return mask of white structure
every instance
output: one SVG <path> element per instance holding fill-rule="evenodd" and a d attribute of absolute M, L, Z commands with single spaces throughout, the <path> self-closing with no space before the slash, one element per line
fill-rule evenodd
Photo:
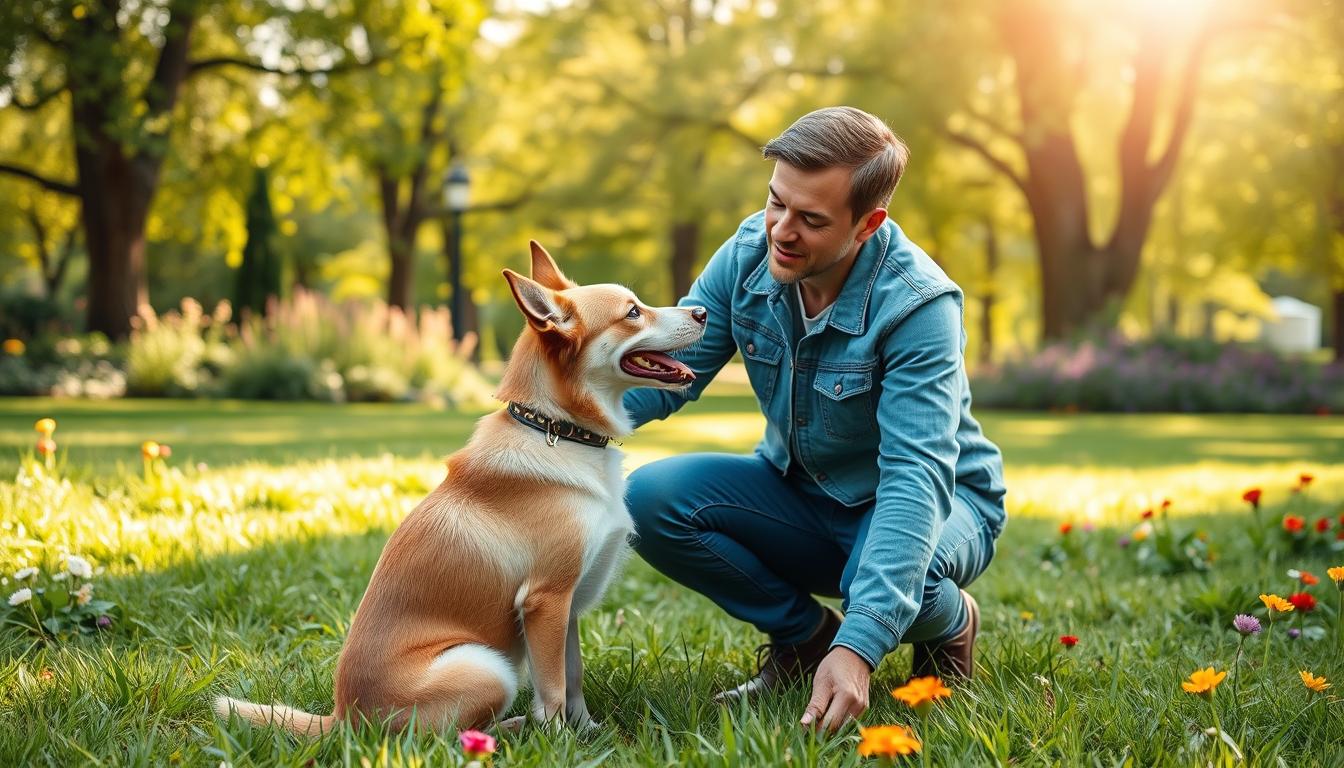
<path fill-rule="evenodd" d="M 1261 339 L 1277 351 L 1293 353 L 1309 353 L 1319 348 L 1321 336 L 1321 325 L 1322 311 L 1319 307 L 1292 297 L 1280 296 L 1272 299 L 1272 306 L 1276 317 L 1262 323 Z"/>

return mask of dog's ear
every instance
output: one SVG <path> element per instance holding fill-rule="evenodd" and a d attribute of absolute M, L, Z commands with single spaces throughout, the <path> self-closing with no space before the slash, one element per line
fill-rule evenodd
<path fill-rule="evenodd" d="M 509 269 L 504 269 L 503 273 L 510 286 L 516 302 L 530 325 L 539 332 L 547 332 L 555 330 L 564 330 L 572 321 L 572 312 L 567 310 L 565 302 L 550 289 Z"/>
<path fill-rule="evenodd" d="M 531 256 L 531 278 L 541 285 L 552 290 L 563 290 L 576 287 L 576 283 L 564 276 L 548 252 L 537 242 L 533 240 L 530 242 Z"/>

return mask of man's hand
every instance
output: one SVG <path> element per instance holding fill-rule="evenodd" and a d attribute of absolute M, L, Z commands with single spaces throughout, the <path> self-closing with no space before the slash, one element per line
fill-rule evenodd
<path fill-rule="evenodd" d="M 866 661 L 848 648 L 837 646 L 831 650 L 818 667 L 814 678 L 813 693 L 800 722 L 803 726 L 815 725 L 829 732 L 835 732 L 849 720 L 856 718 L 867 710 L 869 699 L 869 683 L 871 671 Z"/>

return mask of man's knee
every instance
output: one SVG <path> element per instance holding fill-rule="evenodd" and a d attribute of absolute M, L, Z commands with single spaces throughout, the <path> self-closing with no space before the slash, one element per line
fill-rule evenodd
<path fill-rule="evenodd" d="M 676 502 L 683 495 L 685 478 L 671 465 L 676 459 L 665 459 L 640 466 L 628 476 L 626 486 L 626 505 L 635 526 L 635 538 L 633 542 L 635 549 L 643 554 L 647 548 L 674 536 L 674 531 L 685 528 L 688 511 Z"/>

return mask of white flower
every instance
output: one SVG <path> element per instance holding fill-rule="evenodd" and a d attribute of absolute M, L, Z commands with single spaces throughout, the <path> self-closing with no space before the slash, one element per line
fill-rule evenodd
<path fill-rule="evenodd" d="M 8 600 L 9 606 L 16 606 L 28 602 L 32 597 L 32 590 L 28 588 L 23 588 L 18 590 L 9 596 Z"/>
<path fill-rule="evenodd" d="M 76 603 L 81 606 L 85 605 L 91 601 L 94 587 L 93 583 L 84 583 L 75 594 Z"/>
<path fill-rule="evenodd" d="M 91 564 L 86 560 L 76 555 L 68 555 L 66 559 L 66 564 L 68 572 L 72 575 L 78 578 L 90 578 L 93 574 L 93 570 Z"/>
<path fill-rule="evenodd" d="M 69 578 L 69 574 L 65 572 L 60 572 L 52 575 L 52 580 L 56 582 L 62 582 Z"/>
<path fill-rule="evenodd" d="M 35 576 L 39 573 L 39 569 L 36 567 L 28 567 L 21 569 L 14 574 L 14 579 L 17 581 L 27 580 Z"/>

